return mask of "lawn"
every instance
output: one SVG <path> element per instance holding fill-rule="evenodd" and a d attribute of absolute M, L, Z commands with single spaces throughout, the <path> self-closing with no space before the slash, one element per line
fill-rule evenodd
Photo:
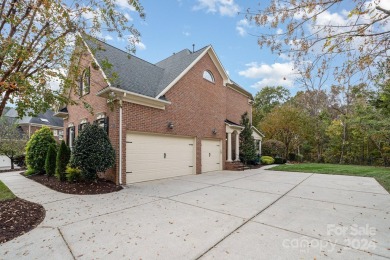
<path fill-rule="evenodd" d="M 12 199 L 16 197 L 8 188 L 4 183 L 0 181 L 0 201 L 2 201 Z"/>
<path fill-rule="evenodd" d="M 287 165 L 281 165 L 271 168 L 270 170 L 282 171 L 303 172 L 325 174 L 344 175 L 366 177 L 374 177 L 390 194 L 390 168 L 378 167 L 368 166 L 348 165 L 328 164 L 306 163 L 301 164 Z"/>

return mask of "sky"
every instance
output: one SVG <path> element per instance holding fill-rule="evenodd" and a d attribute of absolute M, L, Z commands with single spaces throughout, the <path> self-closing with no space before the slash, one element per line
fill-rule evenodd
<path fill-rule="evenodd" d="M 260 31 L 270 33 L 279 33 L 283 31 L 284 27 L 272 28 L 261 28 L 246 20 L 246 14 L 249 7 L 252 12 L 266 8 L 268 0 L 166 0 L 162 1 L 140 0 L 146 14 L 145 19 L 140 19 L 138 13 L 127 4 L 127 0 L 115 0 L 121 10 L 141 33 L 140 41 L 137 45 L 137 50 L 135 55 L 151 63 L 155 63 L 186 48 L 192 50 L 195 43 L 195 51 L 211 44 L 230 78 L 254 95 L 265 86 L 283 86 L 290 90 L 292 95 L 301 90 L 294 81 L 298 77 L 293 65 L 293 61 L 285 55 L 280 56 L 272 53 L 267 47 L 260 48 L 257 42 L 257 36 Z M 319 24 L 347 25 L 350 11 L 354 5 L 353 1 L 348 0 L 343 2 L 335 8 L 325 11 L 317 19 Z M 124 39 L 119 39 L 113 35 L 104 32 L 101 36 L 110 44 L 121 49 L 125 49 L 126 43 Z M 390 0 L 381 0 L 381 6 L 390 9 Z M 367 0 L 367 4 L 375 3 L 379 0 Z M 386 25 L 390 27 L 390 22 Z"/>
<path fill-rule="evenodd" d="M 265 48 L 261 49 L 257 43 L 257 38 L 248 32 L 256 33 L 256 28 L 245 19 L 246 10 L 250 7 L 258 8 L 257 1 L 211 0 L 173 0 L 155 1 L 149 0 L 141 1 L 146 15 L 145 20 L 140 19 L 137 13 L 126 5 L 126 0 L 116 0 L 128 14 L 134 25 L 141 32 L 141 41 L 137 46 L 136 56 L 150 62 L 155 63 L 185 48 L 192 50 L 192 45 L 195 44 L 195 51 L 211 43 L 220 60 L 231 79 L 250 92 L 254 94 L 262 87 L 268 85 L 281 85 L 290 89 L 293 94 L 297 89 L 293 87 L 294 76 L 290 75 L 293 69 L 291 61 L 279 57 Z M 124 50 L 126 43 L 108 34 L 103 34 L 107 43 Z"/>

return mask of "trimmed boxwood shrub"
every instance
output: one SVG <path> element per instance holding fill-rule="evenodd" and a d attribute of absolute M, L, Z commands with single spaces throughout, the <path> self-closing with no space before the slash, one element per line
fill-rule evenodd
<path fill-rule="evenodd" d="M 267 165 L 273 164 L 275 160 L 273 160 L 275 159 L 269 156 L 262 156 L 260 159 L 262 164 Z"/>
<path fill-rule="evenodd" d="M 66 171 L 66 179 L 70 182 L 77 182 L 81 180 L 82 178 L 82 173 L 80 169 L 76 168 L 72 168 L 72 167 L 68 165 L 66 168 L 65 173 Z"/>
<path fill-rule="evenodd" d="M 78 137 L 75 141 L 70 163 L 74 167 L 79 168 L 82 172 L 83 178 L 87 180 L 95 180 L 97 177 L 97 172 L 103 172 L 112 167 L 115 163 L 115 152 L 105 131 L 101 128 L 96 125 L 87 124 L 81 132 Z"/>
<path fill-rule="evenodd" d="M 274 162 L 276 164 L 285 164 L 286 163 L 286 159 L 279 157 L 275 157 Z"/>
<path fill-rule="evenodd" d="M 70 159 L 70 155 L 71 153 L 69 147 L 64 143 L 66 142 L 62 141 L 57 153 L 56 158 L 56 165 L 55 174 L 58 179 L 62 181 L 64 181 L 66 180 L 66 176 L 65 171 Z"/>
<path fill-rule="evenodd" d="M 47 154 L 48 148 L 49 150 L 50 145 L 57 145 L 52 132 L 49 127 L 43 126 L 40 130 L 36 131 L 31 137 L 27 144 L 26 149 L 26 162 L 28 169 L 28 174 L 39 173 L 43 173 L 45 170 L 45 162 Z"/>
<path fill-rule="evenodd" d="M 45 162 L 45 170 L 47 175 L 49 176 L 53 176 L 55 172 L 56 166 L 56 157 L 57 151 L 56 153 L 56 148 L 54 145 L 50 145 L 48 150 Z"/>

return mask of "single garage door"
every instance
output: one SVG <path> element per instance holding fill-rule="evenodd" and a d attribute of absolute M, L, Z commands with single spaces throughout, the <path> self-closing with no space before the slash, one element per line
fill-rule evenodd
<path fill-rule="evenodd" d="M 0 156 L 0 168 L 9 168 L 11 167 L 11 163 L 10 159 L 6 156 Z"/>
<path fill-rule="evenodd" d="M 221 148 L 221 144 L 220 140 L 202 140 L 201 142 L 202 158 L 201 156 L 202 164 L 202 172 L 207 172 L 221 170 L 221 154 L 222 156 Z"/>
<path fill-rule="evenodd" d="M 193 174 L 195 173 L 194 154 L 194 138 L 156 135 L 133 133 L 128 133 L 126 137 L 126 171 L 127 183 L 132 183 L 171 177 Z"/>

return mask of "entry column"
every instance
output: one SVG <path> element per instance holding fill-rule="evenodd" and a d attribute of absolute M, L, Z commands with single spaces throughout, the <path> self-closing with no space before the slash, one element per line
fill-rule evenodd
<path fill-rule="evenodd" d="M 228 155 L 227 162 L 232 162 L 232 148 L 231 133 L 229 132 L 227 132 L 227 147 Z"/>

